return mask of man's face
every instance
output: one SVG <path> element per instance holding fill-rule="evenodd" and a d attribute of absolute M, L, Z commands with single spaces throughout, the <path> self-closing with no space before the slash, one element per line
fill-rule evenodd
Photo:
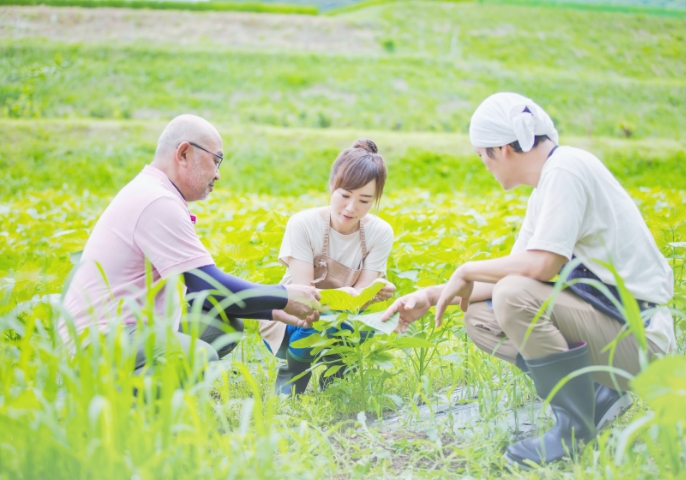
<path fill-rule="evenodd" d="M 205 200 L 213 190 L 215 181 L 219 180 L 220 176 L 218 167 L 220 160 L 209 152 L 222 156 L 222 147 L 221 142 L 207 142 L 207 145 L 199 145 L 203 148 L 209 151 L 207 152 L 197 147 L 189 146 L 187 177 L 186 181 L 192 198 L 187 198 L 188 201 Z"/>
<path fill-rule="evenodd" d="M 506 191 L 515 187 L 519 184 L 515 178 L 515 165 L 511 158 L 505 158 L 503 153 L 506 147 L 499 147 L 493 148 L 493 158 L 488 155 L 486 148 L 478 147 L 474 150 L 479 156 L 487 168 Z"/>

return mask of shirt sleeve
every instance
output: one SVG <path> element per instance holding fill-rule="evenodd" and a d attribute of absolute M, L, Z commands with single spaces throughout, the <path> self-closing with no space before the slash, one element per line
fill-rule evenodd
<path fill-rule="evenodd" d="M 306 226 L 307 217 L 303 215 L 297 214 L 290 218 L 287 224 L 278 258 L 281 263 L 287 266 L 291 257 L 305 262 L 314 263 L 314 250 L 308 234 L 308 230 Z"/>
<path fill-rule="evenodd" d="M 283 285 L 264 285 L 252 283 L 238 277 L 224 273 L 214 265 L 209 265 L 184 273 L 184 279 L 190 296 L 204 291 L 217 292 L 211 296 L 217 301 L 222 302 L 226 297 L 220 294 L 217 287 L 221 285 L 236 296 L 225 308 L 226 314 L 230 316 L 240 316 L 247 318 L 272 319 L 271 310 L 276 309 L 282 309 L 286 307 L 288 300 L 288 293 Z M 207 298 L 203 305 L 206 310 L 211 310 L 215 304 Z"/>
<path fill-rule="evenodd" d="M 134 230 L 134 242 L 164 279 L 206 265 L 214 264 L 212 257 L 200 241 L 195 231 L 187 211 L 175 200 L 169 197 L 159 197 L 143 210 Z"/>
<path fill-rule="evenodd" d="M 539 189 L 537 203 L 538 210 L 534 231 L 526 246 L 526 250 L 542 250 L 551 252 L 571 259 L 576 244 L 581 235 L 583 221 L 588 204 L 588 195 L 581 180 L 575 175 L 563 169 L 557 169 L 547 174 Z"/>
<path fill-rule="evenodd" d="M 366 270 L 370 270 L 385 274 L 387 265 L 387 261 L 393 245 L 394 237 L 394 233 L 392 227 L 383 221 L 381 230 L 365 260 L 362 268 Z"/>

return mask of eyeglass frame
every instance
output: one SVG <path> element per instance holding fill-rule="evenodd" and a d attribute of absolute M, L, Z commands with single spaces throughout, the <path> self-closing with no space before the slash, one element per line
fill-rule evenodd
<path fill-rule="evenodd" d="M 200 149 L 210 154 L 219 159 L 219 163 L 216 166 L 217 171 L 221 165 L 223 161 L 223 156 L 219 155 L 200 146 L 193 142 L 188 142 L 190 145 Z"/>

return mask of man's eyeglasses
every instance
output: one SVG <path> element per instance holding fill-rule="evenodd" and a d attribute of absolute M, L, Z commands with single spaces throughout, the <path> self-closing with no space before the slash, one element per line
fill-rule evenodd
<path fill-rule="evenodd" d="M 198 145 L 193 142 L 188 142 L 189 144 L 206 152 L 209 153 L 218 159 L 220 161 L 215 165 L 218 170 L 223 160 L 223 156 L 219 155 L 204 148 Z"/>

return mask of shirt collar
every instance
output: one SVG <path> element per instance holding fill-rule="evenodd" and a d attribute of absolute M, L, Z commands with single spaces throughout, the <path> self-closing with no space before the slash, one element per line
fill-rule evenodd
<path fill-rule="evenodd" d="M 151 165 L 145 165 L 142 171 L 143 174 L 149 175 L 162 181 L 163 185 L 183 202 L 187 208 L 188 204 L 178 188 L 168 177 L 163 171 Z"/>

